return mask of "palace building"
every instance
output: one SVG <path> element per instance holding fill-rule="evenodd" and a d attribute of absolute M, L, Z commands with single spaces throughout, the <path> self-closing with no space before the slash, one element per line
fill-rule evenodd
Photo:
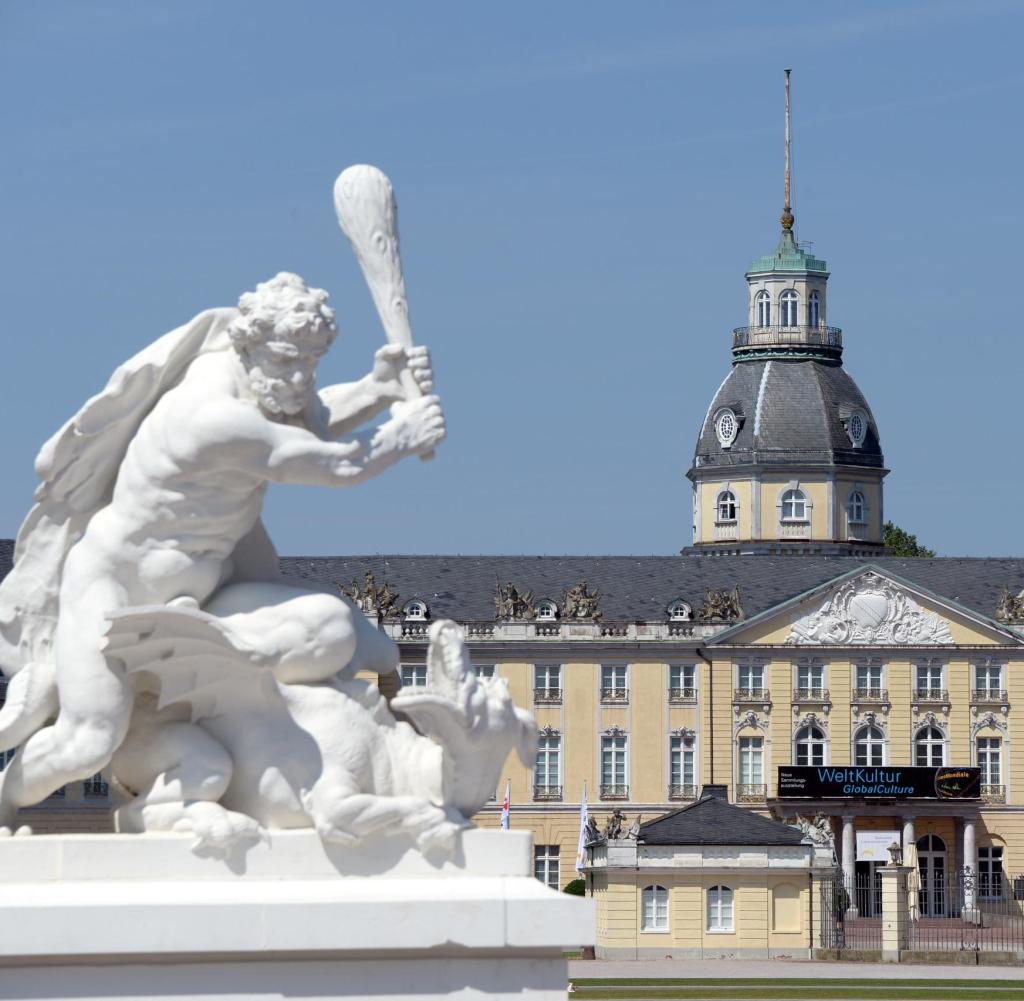
<path fill-rule="evenodd" d="M 848 901 L 851 913 L 875 913 L 874 876 L 881 846 L 897 841 L 920 877 L 919 916 L 942 915 L 951 874 L 969 871 L 976 900 L 1024 891 L 1005 874 L 1024 873 L 1024 771 L 1014 769 L 1014 748 L 1024 737 L 1024 559 L 896 558 L 883 545 L 885 459 L 872 409 L 843 365 L 843 333 L 829 324 L 827 264 L 796 242 L 788 177 L 778 246 L 747 269 L 746 323 L 731 333 L 731 369 L 710 400 L 687 475 L 693 490 L 693 543 L 674 557 L 389 556 L 285 558 L 285 575 L 328 590 L 343 587 L 402 649 L 401 679 L 380 678 L 382 691 L 426 684 L 426 633 L 432 620 L 451 617 L 465 628 L 477 673 L 504 678 L 518 703 L 536 714 L 540 751 L 532 771 L 510 758 L 511 826 L 534 831 L 537 877 L 558 888 L 575 878 L 582 795 L 600 826 L 615 808 L 639 826 L 638 858 L 653 858 L 642 837 L 650 822 L 694 803 L 703 811 L 656 828 L 693 852 L 697 818 L 728 807 L 756 819 L 744 836 L 770 839 L 761 863 L 738 877 L 717 852 L 713 886 L 691 881 L 687 899 L 704 914 L 714 888 L 716 941 L 725 952 L 748 903 L 765 897 L 759 878 L 792 885 L 791 861 L 811 857 L 789 834 L 771 834 L 769 820 L 816 825 L 850 885 L 869 888 Z M 110 803 L 100 778 L 35 812 L 38 826 L 103 826 Z M 665 880 L 647 886 L 639 864 L 617 869 L 614 898 L 642 924 L 645 907 L 658 923 Z M 609 841 L 587 868 L 596 895 L 609 894 Z M 778 943 L 802 934 L 807 907 L 788 902 Z M 602 933 L 610 950 L 635 948 L 637 932 L 611 922 Z M 497 826 L 504 780 L 494 803 L 477 818 L 482 826 Z M 9 570 L 10 546 L 0 556 Z"/>

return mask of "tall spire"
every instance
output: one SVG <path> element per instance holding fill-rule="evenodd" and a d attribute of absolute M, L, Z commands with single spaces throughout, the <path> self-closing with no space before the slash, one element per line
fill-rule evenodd
<path fill-rule="evenodd" d="M 794 223 L 794 216 L 791 209 L 791 112 L 790 83 L 791 69 L 787 68 L 785 72 L 785 162 L 784 185 L 784 209 L 780 220 L 783 230 L 788 233 L 792 231 Z"/>

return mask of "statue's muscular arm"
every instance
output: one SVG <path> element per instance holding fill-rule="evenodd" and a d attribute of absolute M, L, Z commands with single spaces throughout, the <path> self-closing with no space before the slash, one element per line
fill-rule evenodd
<path fill-rule="evenodd" d="M 422 394 L 429 394 L 434 387 L 429 353 L 426 347 L 419 346 L 406 349 L 396 345 L 385 345 L 376 352 L 373 371 L 358 381 L 330 386 L 321 389 L 313 404 L 315 413 L 310 415 L 312 425 L 321 428 L 326 436 L 335 439 L 354 431 L 376 416 L 393 403 L 408 398 L 401 382 L 401 370 L 408 367 Z"/>

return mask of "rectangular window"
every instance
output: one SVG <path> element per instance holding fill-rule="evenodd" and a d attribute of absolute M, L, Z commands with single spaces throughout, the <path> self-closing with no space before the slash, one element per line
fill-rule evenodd
<path fill-rule="evenodd" d="M 611 798 L 628 798 L 627 763 L 627 737 L 623 735 L 612 736 L 606 735 L 601 738 L 601 791 L 603 796 Z"/>
<path fill-rule="evenodd" d="M 714 932 L 730 932 L 734 931 L 733 910 L 733 891 L 725 886 L 712 886 L 707 892 L 707 930 Z"/>
<path fill-rule="evenodd" d="M 641 930 L 646 932 L 655 931 L 667 931 L 669 927 L 668 910 L 668 890 L 660 886 L 649 886 L 642 889 L 641 926 Z"/>
<path fill-rule="evenodd" d="M 942 666 L 934 664 L 918 664 L 916 668 L 916 682 L 915 686 L 917 698 L 930 697 L 939 697 L 942 692 Z"/>
<path fill-rule="evenodd" d="M 697 673 L 695 664 L 676 664 L 669 667 L 669 695 L 670 701 L 692 701 L 696 699 Z"/>
<path fill-rule="evenodd" d="M 756 663 L 747 663 L 738 665 L 738 689 L 752 697 L 756 698 L 761 697 L 764 689 L 765 665 Z"/>
<path fill-rule="evenodd" d="M 976 665 L 975 669 L 975 699 L 985 701 L 1002 699 L 1002 665 Z"/>
<path fill-rule="evenodd" d="M 1001 786 L 1001 738 L 977 738 L 977 761 L 981 774 L 981 786 L 996 787 Z"/>
<path fill-rule="evenodd" d="M 763 786 L 764 782 L 763 759 L 763 737 L 740 737 L 739 742 L 739 781 L 742 786 Z"/>
<path fill-rule="evenodd" d="M 682 736 L 672 736 L 670 740 L 670 789 L 669 794 L 671 799 L 680 799 L 695 798 L 696 793 L 695 770 L 695 756 L 691 738 L 689 742 Z"/>
<path fill-rule="evenodd" d="M 534 849 L 535 863 L 535 878 L 552 889 L 558 890 L 560 879 L 559 854 L 559 845 L 536 845 Z"/>
<path fill-rule="evenodd" d="M 979 895 L 981 899 L 999 899 L 1003 897 L 1003 848 L 1000 846 L 978 847 L 978 861 Z"/>
<path fill-rule="evenodd" d="M 15 752 L 15 749 L 9 749 L 5 751 L 0 751 L 0 771 L 3 771 L 14 756 Z"/>
<path fill-rule="evenodd" d="M 561 736 L 557 734 L 547 734 L 539 737 L 538 751 L 535 765 L 534 784 L 536 792 L 544 796 L 549 796 L 556 792 L 560 794 L 561 782 L 560 772 L 561 754 Z"/>
<path fill-rule="evenodd" d="M 627 676 L 627 665 L 602 665 L 601 670 L 601 699 L 605 702 L 624 702 L 628 699 Z"/>
<path fill-rule="evenodd" d="M 416 665 L 402 664 L 401 671 L 402 687 L 425 687 L 427 683 L 427 669 L 426 665 Z"/>
<path fill-rule="evenodd" d="M 473 670 L 478 678 L 495 678 L 495 664 L 473 664 Z"/>
<path fill-rule="evenodd" d="M 856 697 L 881 697 L 883 689 L 883 665 L 872 663 L 866 664 L 862 663 L 856 666 Z"/>
<path fill-rule="evenodd" d="M 824 665 L 819 663 L 802 663 L 797 666 L 797 680 L 798 698 L 822 698 L 824 691 Z"/>
<path fill-rule="evenodd" d="M 542 664 L 534 666 L 534 703 L 557 703 L 561 701 L 562 695 L 561 679 L 562 673 L 562 665 L 554 664 Z"/>

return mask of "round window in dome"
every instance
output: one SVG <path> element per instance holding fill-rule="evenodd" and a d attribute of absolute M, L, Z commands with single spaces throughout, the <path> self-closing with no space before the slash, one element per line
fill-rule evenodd
<path fill-rule="evenodd" d="M 867 421 L 866 416 L 862 411 L 856 410 L 851 413 L 848 423 L 847 431 L 852 443 L 857 447 L 863 444 L 866 436 L 867 428 Z"/>
<path fill-rule="evenodd" d="M 738 422 L 735 414 L 731 409 L 725 408 L 717 412 L 715 419 L 715 428 L 718 439 L 723 448 L 729 448 L 734 441 L 738 432 Z"/>

